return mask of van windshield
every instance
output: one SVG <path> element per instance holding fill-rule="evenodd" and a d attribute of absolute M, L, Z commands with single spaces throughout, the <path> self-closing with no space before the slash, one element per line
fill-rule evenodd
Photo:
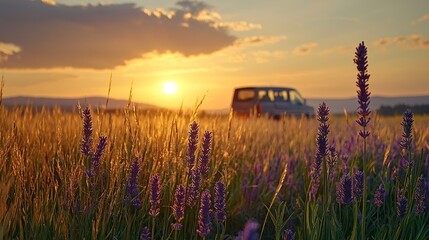
<path fill-rule="evenodd" d="M 292 90 L 289 92 L 290 98 L 290 100 L 292 104 L 304 105 L 304 100 L 298 92 L 294 90 Z"/>

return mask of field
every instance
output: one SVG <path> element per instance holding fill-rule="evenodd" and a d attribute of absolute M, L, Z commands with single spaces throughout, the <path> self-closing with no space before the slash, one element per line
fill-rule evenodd
<path fill-rule="evenodd" d="M 107 136 L 107 142 L 97 167 L 91 157 L 82 153 L 81 147 L 85 141 L 84 122 L 89 123 L 79 112 L 63 112 L 59 110 L 34 112 L 27 108 L 9 110 L 2 108 L 0 130 L 0 200 L 0 239 L 137 239 L 144 228 L 153 239 L 200 239 L 197 231 L 205 228 L 199 212 L 203 204 L 200 197 L 205 189 L 209 191 L 209 209 L 213 212 L 226 211 L 226 219 L 209 218 L 207 239 L 233 239 L 245 225 L 249 228 L 257 226 L 255 231 L 260 232 L 265 224 L 261 239 L 279 239 L 285 233 L 293 233 L 297 239 L 315 239 L 323 236 L 323 201 L 327 202 L 329 209 L 326 225 L 329 225 L 329 236 L 338 239 L 350 238 L 356 223 L 359 237 L 361 221 L 355 223 L 355 215 L 361 215 L 359 195 L 353 195 L 349 203 L 338 204 L 336 186 L 345 174 L 345 165 L 349 167 L 351 178 L 362 166 L 362 140 L 359 136 L 359 127 L 355 120 L 356 116 L 332 116 L 329 120 L 328 146 L 335 146 L 324 159 L 335 160 L 330 169 L 326 187 L 322 184 L 314 200 L 308 199 L 311 173 L 317 147 L 316 141 L 318 125 L 317 119 L 289 118 L 278 121 L 262 118 L 237 119 L 226 116 L 199 116 L 191 112 L 146 112 L 122 111 L 111 113 L 91 110 L 93 142 L 89 147 L 96 148 L 100 136 Z M 425 211 L 417 215 L 415 207 L 419 204 L 416 191 L 403 183 L 409 175 L 413 189 L 419 176 L 428 177 L 428 157 L 429 117 L 414 117 L 410 171 L 402 156 L 400 144 L 403 131 L 400 117 L 379 117 L 374 114 L 369 129 L 370 135 L 367 139 L 367 159 L 368 183 L 366 232 L 375 239 L 429 239 L 429 216 Z M 189 148 L 197 147 L 195 165 L 201 165 L 202 148 L 204 131 L 212 132 L 207 172 L 201 175 L 199 183 L 189 169 Z M 194 187 L 197 192 L 193 204 L 177 202 L 176 190 L 179 185 L 187 186 L 188 199 Z M 398 216 L 398 189 L 405 189 L 402 197 L 408 199 L 408 207 L 404 216 Z M 386 190 L 381 206 L 374 205 L 374 193 L 380 184 Z M 220 187 L 214 188 L 219 180 L 226 186 L 226 208 L 222 210 L 222 196 L 217 196 Z M 151 179 L 155 175 L 159 177 L 159 191 L 152 191 L 156 184 Z M 190 125 L 195 119 L 200 131 L 190 131 Z M 174 231 L 171 226 L 176 223 L 182 224 L 180 230 Z M 198 142 L 189 142 L 189 136 L 198 136 Z M 129 172 L 133 163 L 138 166 L 133 175 Z M 173 211 L 183 210 L 184 217 L 176 216 Z M 327 199 L 323 199 L 323 191 L 327 192 Z M 422 197 L 426 207 L 428 200 Z M 266 215 L 271 203 L 270 214 Z"/>

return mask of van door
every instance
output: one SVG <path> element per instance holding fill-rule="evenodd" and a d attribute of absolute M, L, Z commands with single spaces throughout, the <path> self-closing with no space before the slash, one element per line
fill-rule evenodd
<path fill-rule="evenodd" d="M 255 89 L 251 88 L 248 88 L 244 89 L 237 89 L 234 91 L 234 95 L 233 99 L 232 108 L 235 114 L 239 116 L 248 116 L 254 113 L 257 101 L 257 95 Z"/>

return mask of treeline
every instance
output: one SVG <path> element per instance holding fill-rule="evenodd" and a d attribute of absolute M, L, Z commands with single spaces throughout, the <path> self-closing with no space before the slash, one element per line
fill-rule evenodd
<path fill-rule="evenodd" d="M 412 106 L 403 104 L 398 104 L 400 105 L 390 106 L 385 106 L 383 105 L 377 110 L 378 114 L 387 116 L 400 115 L 408 109 L 409 109 L 415 114 L 420 115 L 424 115 L 429 114 L 429 104 L 416 105 Z"/>

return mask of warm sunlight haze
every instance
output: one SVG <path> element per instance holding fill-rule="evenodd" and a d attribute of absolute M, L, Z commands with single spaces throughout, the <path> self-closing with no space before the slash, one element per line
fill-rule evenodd
<path fill-rule="evenodd" d="M 177 87 L 175 83 L 171 81 L 167 82 L 163 85 L 163 92 L 168 95 L 172 95 L 172 94 L 176 93 L 177 89 Z"/>

